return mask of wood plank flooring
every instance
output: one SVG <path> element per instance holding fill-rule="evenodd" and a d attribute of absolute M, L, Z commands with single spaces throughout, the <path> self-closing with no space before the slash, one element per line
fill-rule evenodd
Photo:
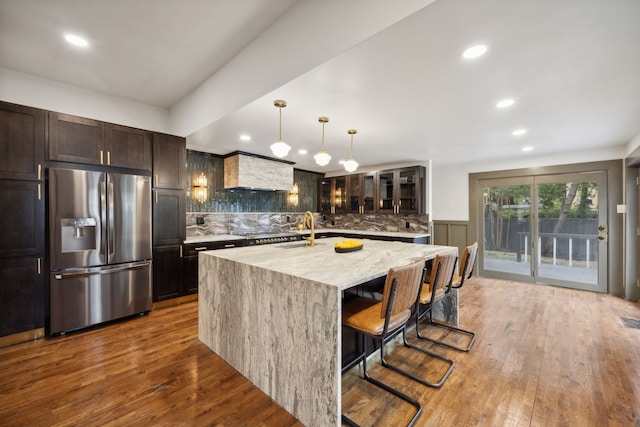
<path fill-rule="evenodd" d="M 425 408 L 418 426 L 640 426 L 640 330 L 623 327 L 620 317 L 640 319 L 640 304 L 607 295 L 477 277 L 460 289 L 461 326 L 477 332 L 476 344 L 468 354 L 420 342 L 421 346 L 446 354 L 457 362 L 452 375 L 441 389 L 426 388 L 374 363 L 369 373 L 420 400 Z M 301 426 L 299 422 L 197 340 L 197 302 L 154 311 L 146 316 L 58 338 L 34 341 L 0 349 L 0 426 L 99 426 Z M 411 407 L 361 380 L 357 367 L 343 377 L 343 410 L 362 425 L 398 426 L 410 417 Z M 388 360 L 429 378 L 438 374 L 443 366 L 401 346 L 390 352 Z"/>
<path fill-rule="evenodd" d="M 476 278 L 461 289 L 460 298 L 461 327 L 477 332 L 476 342 L 468 354 L 421 342 L 421 346 L 446 355 L 456 361 L 455 370 L 441 389 L 426 388 L 376 364 L 370 374 L 416 398 L 424 405 L 424 411 L 417 425 L 430 426 L 640 426 L 640 330 L 625 328 L 619 317 L 640 318 L 640 305 L 613 296 L 553 287 L 482 278 Z M 378 390 L 358 377 L 359 369 L 355 368 L 343 378 L 343 411 L 362 425 L 397 426 L 409 419 L 410 406 L 398 403 L 398 399 Z M 428 379 L 442 370 L 434 361 L 403 347 L 396 347 L 386 359 Z M 430 336 L 440 337 L 439 331 L 425 327 Z"/>

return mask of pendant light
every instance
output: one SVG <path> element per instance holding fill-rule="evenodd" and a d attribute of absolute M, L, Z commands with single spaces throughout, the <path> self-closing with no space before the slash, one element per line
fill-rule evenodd
<path fill-rule="evenodd" d="M 282 108 L 286 107 L 286 101 L 282 100 L 275 100 L 274 104 L 279 110 L 279 139 L 273 144 L 270 147 L 274 155 L 279 158 L 282 158 L 286 156 L 291 148 L 291 147 L 282 140 Z"/>
<path fill-rule="evenodd" d="M 353 135 L 357 133 L 357 130 L 353 129 L 351 129 L 346 132 L 350 135 L 351 135 L 350 152 L 350 156 L 348 160 L 344 162 L 344 166 L 346 171 L 349 172 L 355 172 L 357 169 L 359 165 L 353 158 L 352 154 L 353 142 Z"/>
<path fill-rule="evenodd" d="M 324 128 L 325 124 L 329 121 L 329 117 L 319 117 L 318 121 L 322 124 L 322 140 L 321 149 L 314 157 L 316 163 L 320 166 L 325 166 L 330 162 L 331 157 L 324 149 Z"/>

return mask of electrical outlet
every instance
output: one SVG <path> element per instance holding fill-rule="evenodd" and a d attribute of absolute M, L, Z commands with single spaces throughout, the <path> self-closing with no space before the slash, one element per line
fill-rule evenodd
<path fill-rule="evenodd" d="M 335 224 L 334 220 L 331 220 L 331 225 L 334 226 Z"/>
<path fill-rule="evenodd" d="M 204 217 L 200 216 L 196 217 L 196 225 L 204 225 L 205 221 L 204 222 Z"/>
<path fill-rule="evenodd" d="M 408 222 L 405 222 L 405 228 L 408 229 L 410 228 L 410 222 L 406 221 Z"/>

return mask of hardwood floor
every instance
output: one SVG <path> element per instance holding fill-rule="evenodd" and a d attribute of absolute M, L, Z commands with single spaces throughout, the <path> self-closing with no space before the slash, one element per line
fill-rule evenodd
<path fill-rule="evenodd" d="M 428 388 L 372 363 L 371 374 L 421 401 L 426 408 L 417 425 L 461 426 L 466 425 L 501 426 L 640 426 L 640 330 L 623 327 L 620 317 L 640 319 L 640 305 L 613 296 L 476 277 L 460 290 L 461 327 L 475 331 L 478 337 L 470 353 L 462 353 L 429 344 L 419 344 L 445 354 L 457 362 L 452 375 L 441 389 Z M 197 340 L 197 302 L 155 311 L 146 316 L 59 338 L 34 341 L 0 349 L 0 426 L 80 425 L 85 426 L 173 426 L 177 425 L 246 426 L 301 426 L 299 422 Z M 360 379 L 358 367 L 343 377 L 343 410 L 362 425 L 397 426 L 410 416 L 410 407 Z M 388 360 L 427 377 L 436 375 L 443 366 L 402 346 L 391 351 Z"/>
<path fill-rule="evenodd" d="M 463 353 L 422 342 L 422 346 L 444 354 L 456 361 L 455 370 L 441 389 L 426 388 L 376 364 L 369 374 L 400 389 L 421 402 L 425 409 L 417 425 L 430 426 L 640 426 L 640 330 L 625 328 L 619 317 L 640 319 L 640 304 L 626 301 L 617 297 L 582 291 L 482 278 L 475 278 L 460 290 L 460 326 L 475 331 L 477 338 L 471 352 Z M 403 417 L 397 409 L 397 399 L 363 382 L 356 367 L 343 378 L 343 411 L 363 425 L 400 426 L 410 415 Z M 428 378 L 438 368 L 434 362 L 403 347 L 393 349 L 388 361 L 398 363 L 408 361 L 402 366 Z"/>
<path fill-rule="evenodd" d="M 297 420 L 218 357 L 197 339 L 197 301 L 175 307 L 154 311 L 146 316 L 63 337 L 20 344 L 0 350 L 0 426 L 163 426 L 193 425 L 226 426 L 302 426 Z"/>

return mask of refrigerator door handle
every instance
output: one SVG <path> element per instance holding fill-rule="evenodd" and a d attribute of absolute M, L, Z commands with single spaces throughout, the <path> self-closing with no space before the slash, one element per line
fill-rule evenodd
<path fill-rule="evenodd" d="M 107 180 L 108 178 L 106 173 L 103 173 L 100 178 L 99 183 L 100 202 L 99 210 L 100 208 L 101 234 L 101 238 L 99 250 L 100 258 L 102 264 L 108 264 L 108 257 L 107 250 L 108 252 L 107 231 L 107 190 L 106 192 Z"/>
<path fill-rule="evenodd" d="M 120 266 L 115 268 L 104 268 L 78 271 L 59 273 L 54 274 L 55 280 L 61 280 L 65 279 L 83 277 L 87 277 L 97 275 L 111 274 L 117 272 L 135 270 L 141 269 L 148 268 L 150 263 L 148 261 L 136 264 L 128 264 L 124 266 Z"/>
<path fill-rule="evenodd" d="M 107 244 L 108 250 L 108 263 L 112 262 L 113 256 L 115 252 L 115 248 L 117 247 L 115 239 L 116 239 L 115 231 L 114 204 L 114 184 L 110 175 L 107 173 L 107 192 L 108 204 L 109 210 L 107 218 L 108 228 L 108 240 Z"/>

